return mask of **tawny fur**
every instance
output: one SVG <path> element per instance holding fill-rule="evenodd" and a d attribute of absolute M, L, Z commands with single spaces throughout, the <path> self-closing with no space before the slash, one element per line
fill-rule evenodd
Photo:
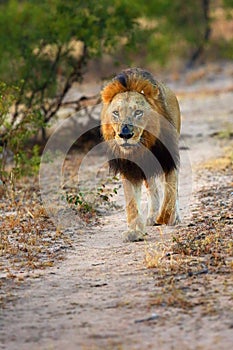
<path fill-rule="evenodd" d="M 180 130 L 180 115 L 178 102 L 173 92 L 163 84 L 155 80 L 151 74 L 139 68 L 124 70 L 103 88 L 101 95 L 103 103 L 101 118 L 101 128 L 104 140 L 109 144 L 109 164 L 115 173 L 119 172 L 122 176 L 125 195 L 128 229 L 124 234 L 125 241 L 136 241 L 144 238 L 145 230 L 140 211 L 140 196 L 142 183 L 145 182 L 148 189 L 150 204 L 150 210 L 147 221 L 148 225 L 165 224 L 174 224 L 179 221 L 178 204 L 178 179 L 179 157 L 178 142 Z M 158 193 L 155 183 L 155 177 L 164 175 L 164 194 L 162 204 L 157 209 Z M 122 126 L 128 124 L 132 130 L 132 135 L 127 141 L 121 137 Z M 139 121 L 134 117 L 136 109 L 143 112 L 143 116 Z M 117 120 L 113 119 L 114 110 L 118 111 L 119 116 Z"/>

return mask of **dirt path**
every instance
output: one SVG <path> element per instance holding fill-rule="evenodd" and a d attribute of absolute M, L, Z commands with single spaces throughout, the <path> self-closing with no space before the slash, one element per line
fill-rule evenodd
<path fill-rule="evenodd" d="M 109 349 L 124 350 L 202 349 L 221 350 L 231 348 L 233 337 L 233 320 L 232 301 L 222 288 L 226 278 L 228 291 L 233 287 L 232 274 L 227 276 L 205 275 L 188 282 L 182 288 L 192 291 L 191 297 L 200 297 L 211 292 L 210 297 L 215 305 L 215 312 L 206 312 L 207 305 L 198 304 L 190 309 L 179 305 L 155 301 L 158 295 L 166 293 L 163 284 L 163 276 L 156 274 L 153 269 L 147 269 L 145 262 L 145 250 L 149 244 L 170 239 L 180 228 L 164 230 L 162 236 L 159 228 L 149 228 L 147 242 L 133 243 L 122 243 L 121 233 L 126 226 L 124 210 L 119 209 L 102 218 L 99 226 L 91 228 L 86 232 L 75 232 L 74 247 L 69 252 L 65 260 L 48 269 L 37 279 L 29 279 L 26 284 L 19 285 L 15 292 L 16 298 L 5 306 L 0 315 L 0 349 L 11 350 L 50 350 L 54 349 L 81 350 Z M 186 227 L 190 222 L 190 209 L 201 215 L 197 193 L 200 189 L 218 185 L 223 180 L 227 185 L 232 181 L 231 174 L 210 176 L 203 171 L 203 175 L 196 171 L 196 166 L 204 161 L 222 154 L 221 144 L 210 135 L 220 130 L 225 130 L 230 121 L 232 110 L 232 92 L 227 92 L 220 94 L 201 95 L 193 97 L 179 97 L 183 116 L 182 137 L 188 149 L 183 144 L 181 152 L 184 160 L 181 177 L 181 202 L 183 217 L 182 227 Z M 123 193 L 119 190 L 119 201 L 123 203 Z M 193 194 L 190 198 L 190 187 L 193 187 Z M 190 181 L 190 168 L 194 179 Z M 101 160 L 96 159 L 96 165 Z"/>

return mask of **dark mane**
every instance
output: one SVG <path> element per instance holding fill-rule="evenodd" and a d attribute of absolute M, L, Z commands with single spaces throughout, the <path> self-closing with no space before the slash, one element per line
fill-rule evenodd
<path fill-rule="evenodd" d="M 170 172 L 175 169 L 179 169 L 179 152 L 177 142 L 169 140 L 169 150 L 164 145 L 158 138 L 155 143 L 150 150 L 146 150 L 140 157 L 135 156 L 131 156 L 126 158 L 114 158 L 114 155 L 110 149 L 109 156 L 109 163 L 110 171 L 114 173 L 115 175 L 119 173 L 132 182 L 139 182 L 143 180 L 148 179 L 154 176 L 158 176 L 164 173 L 166 174 Z M 170 151 L 170 150 L 172 150 L 172 155 Z"/>

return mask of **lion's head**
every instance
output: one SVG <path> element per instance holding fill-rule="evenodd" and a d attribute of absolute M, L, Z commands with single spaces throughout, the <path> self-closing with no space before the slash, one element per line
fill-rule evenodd
<path fill-rule="evenodd" d="M 148 101 L 146 99 L 143 93 L 139 93 L 134 91 L 126 91 L 115 95 L 111 101 L 106 107 L 102 121 L 102 130 L 104 138 L 111 143 L 112 147 L 116 147 L 121 152 L 125 154 L 126 153 L 138 151 L 140 146 L 143 145 L 148 148 L 155 143 L 155 138 L 159 135 L 160 129 L 160 125 L 158 117 Z"/>
<path fill-rule="evenodd" d="M 103 105 L 101 116 L 101 128 L 104 140 L 108 142 L 110 153 L 110 167 L 114 168 L 115 172 L 119 171 L 124 174 L 128 173 L 128 165 L 133 169 L 130 162 L 136 162 L 144 171 L 147 167 L 152 174 L 161 172 L 157 166 L 151 166 L 151 152 L 160 164 L 160 168 L 166 172 L 176 167 L 178 160 L 178 135 L 179 123 L 177 123 L 179 116 L 179 110 L 177 106 L 177 101 L 163 85 L 154 80 L 150 73 L 137 68 L 127 70 L 117 76 L 105 86 L 101 93 L 102 97 Z M 143 176 L 140 170 L 139 178 Z"/>
<path fill-rule="evenodd" d="M 164 114 L 162 106 L 159 102 L 159 90 L 157 84 L 150 75 L 143 76 L 143 71 L 137 69 L 129 70 L 119 75 L 104 88 L 102 92 L 103 108 L 101 118 L 103 138 L 110 143 L 119 153 L 128 154 L 134 152 L 138 152 L 141 145 L 150 148 L 154 143 L 160 132 L 160 123 L 159 114 Z"/>

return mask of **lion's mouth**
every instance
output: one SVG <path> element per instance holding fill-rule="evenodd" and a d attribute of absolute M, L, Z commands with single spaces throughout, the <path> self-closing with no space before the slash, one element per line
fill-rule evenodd
<path fill-rule="evenodd" d="M 130 144 L 127 142 L 124 143 L 120 145 L 120 146 L 126 149 L 133 148 L 133 147 L 137 147 L 137 144 Z"/>

